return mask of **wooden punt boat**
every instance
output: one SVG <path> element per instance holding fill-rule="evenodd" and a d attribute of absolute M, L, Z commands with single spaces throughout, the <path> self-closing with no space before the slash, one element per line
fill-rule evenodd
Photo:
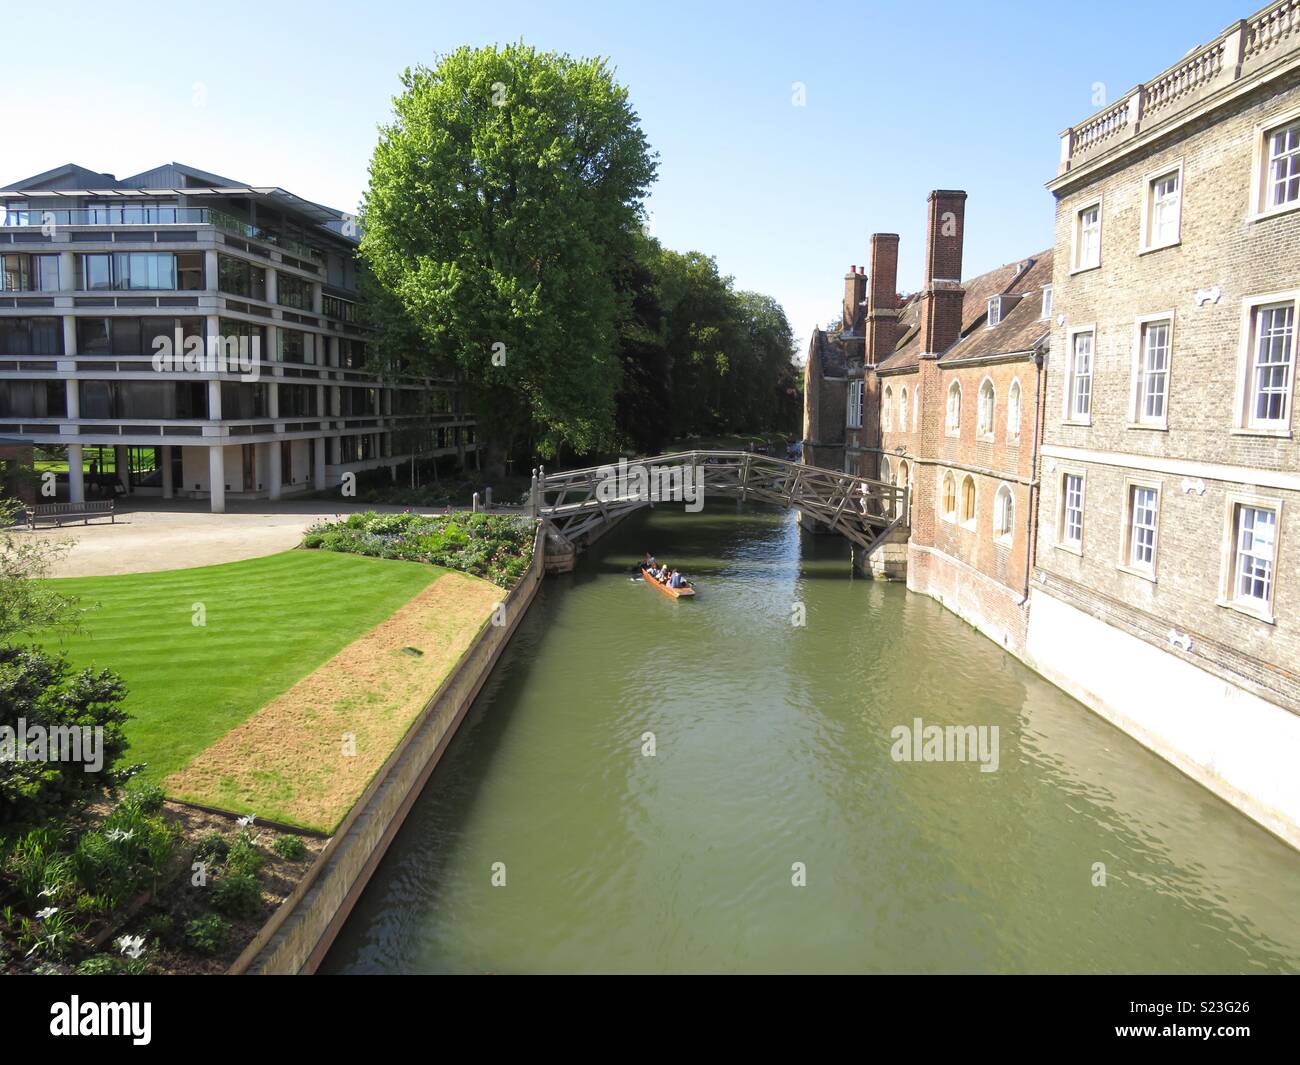
<path fill-rule="evenodd" d="M 641 573 L 644 583 L 650 585 L 663 594 L 674 599 L 686 597 L 694 597 L 695 593 L 693 587 L 672 588 L 650 576 L 647 570 L 642 566 Z"/>

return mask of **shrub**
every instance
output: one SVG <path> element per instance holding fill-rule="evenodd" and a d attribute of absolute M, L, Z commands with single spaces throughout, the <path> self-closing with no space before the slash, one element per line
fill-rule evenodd
<path fill-rule="evenodd" d="M 300 861 L 307 855 L 308 849 L 300 837 L 291 835 L 280 835 L 273 842 L 272 847 L 280 857 L 293 861 Z"/>
<path fill-rule="evenodd" d="M 131 782 L 121 803 L 121 807 L 145 814 L 156 814 L 162 809 L 164 802 L 164 794 L 161 788 L 155 783 L 139 780 Z"/>
<path fill-rule="evenodd" d="M 252 832 L 247 828 L 242 828 L 230 845 L 226 860 L 227 870 L 232 873 L 255 876 L 265 863 L 265 856 L 258 848 Z"/>
<path fill-rule="evenodd" d="M 219 879 L 213 891 L 213 907 L 229 917 L 254 917 L 262 910 L 262 895 L 261 886 L 256 877 L 250 874 L 228 873 Z"/>
<path fill-rule="evenodd" d="M 230 842 L 221 832 L 214 830 L 204 835 L 199 842 L 195 852 L 197 858 L 208 861 L 221 861 L 226 858 L 230 850 Z"/>
<path fill-rule="evenodd" d="M 422 561 L 489 579 L 502 587 L 512 587 L 527 569 L 532 556 L 535 523 L 532 519 L 510 515 L 464 514 L 433 516 L 358 512 L 336 522 L 324 522 L 310 528 L 304 537 L 303 546 L 371 556 Z"/>
<path fill-rule="evenodd" d="M 211 955 L 219 952 L 225 945 L 230 929 L 229 922 L 214 913 L 188 922 L 185 932 L 185 941 L 189 947 L 199 953 Z"/>
<path fill-rule="evenodd" d="M 29 734 L 37 725 L 45 729 L 47 738 L 60 734 L 49 730 L 102 728 L 101 760 L 96 771 L 89 771 L 88 752 L 81 751 L 81 762 L 69 758 L 17 759 L 8 751 L 0 752 L 0 823 L 38 823 L 84 804 L 114 780 L 112 769 L 128 745 L 122 727 L 128 716 L 121 705 L 126 692 L 118 676 L 107 671 L 96 673 L 86 668 L 74 674 L 63 657 L 50 657 L 36 648 L 0 647 L 0 724 L 20 736 L 19 720 L 24 721 Z"/>

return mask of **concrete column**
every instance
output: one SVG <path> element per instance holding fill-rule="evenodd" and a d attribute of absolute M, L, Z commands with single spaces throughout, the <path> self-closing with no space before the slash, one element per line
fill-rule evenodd
<path fill-rule="evenodd" d="M 273 381 L 266 384 L 267 392 L 267 409 L 269 418 L 279 419 L 278 389 L 278 385 Z M 279 430 L 283 427 L 277 426 L 276 429 Z"/>
<path fill-rule="evenodd" d="M 277 304 L 278 292 L 278 274 L 276 269 L 272 267 L 267 267 L 265 272 L 266 274 L 266 302 L 273 304 Z"/>
<path fill-rule="evenodd" d="M 80 418 L 79 391 L 79 382 L 74 379 L 66 379 L 64 383 L 67 413 L 67 419 L 74 422 Z"/>
<path fill-rule="evenodd" d="M 313 440 L 313 460 L 314 464 L 313 479 L 314 488 L 319 491 L 325 487 L 326 469 L 326 438 L 320 437 Z"/>
<path fill-rule="evenodd" d="M 80 503 L 85 501 L 84 485 L 83 452 L 82 445 L 71 443 L 68 447 L 69 465 L 69 498 L 71 502 Z"/>
<path fill-rule="evenodd" d="M 281 451 L 284 444 L 278 440 L 268 445 L 269 500 L 280 500 L 282 490 L 281 467 Z"/>
<path fill-rule="evenodd" d="M 174 499 L 173 466 L 173 446 L 165 445 L 160 448 L 162 468 L 162 495 L 164 499 Z"/>
<path fill-rule="evenodd" d="M 223 513 L 225 509 L 225 479 L 224 449 L 220 446 L 211 446 L 209 450 L 209 474 L 211 506 L 211 513 Z"/>
<path fill-rule="evenodd" d="M 318 282 L 311 282 L 312 304 L 312 310 L 314 314 L 319 315 L 323 314 L 323 290 L 322 285 Z"/>
<path fill-rule="evenodd" d="M 59 291 L 68 292 L 79 290 L 80 280 L 77 274 L 75 253 L 71 251 L 59 251 Z"/>
<path fill-rule="evenodd" d="M 204 256 L 204 266 L 205 270 L 204 285 L 207 291 L 217 291 L 219 287 L 218 254 L 217 249 L 205 249 Z"/>
<path fill-rule="evenodd" d="M 210 420 L 219 421 L 222 416 L 221 382 L 217 380 L 208 380 L 208 416 Z"/>
<path fill-rule="evenodd" d="M 62 317 L 63 343 L 64 355 L 69 357 L 77 355 L 77 340 L 76 319 L 72 314 L 67 314 Z"/>
<path fill-rule="evenodd" d="M 329 458 L 330 464 L 338 465 L 341 461 L 341 437 L 336 435 L 329 438 Z"/>
<path fill-rule="evenodd" d="M 131 490 L 129 463 L 129 451 L 126 445 L 115 445 L 114 449 L 116 473 L 117 478 L 128 495 Z"/>

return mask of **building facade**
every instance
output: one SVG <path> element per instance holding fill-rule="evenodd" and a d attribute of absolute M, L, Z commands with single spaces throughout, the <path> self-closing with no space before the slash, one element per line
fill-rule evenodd
<path fill-rule="evenodd" d="M 908 298 L 897 293 L 898 234 L 878 233 L 871 238 L 869 273 L 846 278 L 846 328 L 813 334 L 806 373 L 806 425 L 817 427 L 822 447 L 805 445 L 805 460 L 908 489 L 910 503 L 897 531 L 907 546 L 900 565 L 896 536 L 859 560 L 875 576 L 906 580 L 910 589 L 934 597 L 1000 643 L 1020 654 L 1026 636 L 1028 587 L 1035 541 L 1032 533 L 1038 486 L 1036 476 L 1044 361 L 1049 331 L 1053 253 L 1048 250 L 962 281 L 966 193 L 939 189 L 929 195 L 923 290 Z M 844 442 L 839 452 L 825 445 L 837 432 Z M 850 304 L 865 307 L 854 319 L 847 315 Z"/>
<path fill-rule="evenodd" d="M 359 320 L 355 219 L 275 187 L 255 187 L 173 162 L 121 180 L 71 164 L 0 188 L 0 261 L 0 436 L 44 447 L 67 446 L 70 472 L 60 495 L 77 502 L 94 492 L 205 498 L 220 512 L 227 498 L 269 498 L 338 486 L 349 473 L 395 467 L 415 457 L 476 454 L 475 423 L 453 382 L 410 376 L 398 365 L 378 374 L 367 358 L 368 331 Z"/>
<path fill-rule="evenodd" d="M 1028 657 L 1041 671 L 1292 842 L 1300 842 L 1300 604 L 1300 429 L 1295 413 L 1297 332 L 1300 321 L 1300 2 L 1286 0 L 1239 21 L 1124 98 L 1062 134 L 1060 174 L 1048 185 L 1056 198 L 1053 355 L 1047 372 L 1037 575 L 1031 597 Z"/>

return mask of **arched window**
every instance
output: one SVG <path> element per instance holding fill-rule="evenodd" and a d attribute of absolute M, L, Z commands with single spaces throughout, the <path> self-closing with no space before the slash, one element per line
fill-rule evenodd
<path fill-rule="evenodd" d="M 907 461 L 901 461 L 899 465 L 897 483 L 897 487 L 905 489 L 909 486 L 909 469 Z"/>
<path fill-rule="evenodd" d="M 891 386 L 886 386 L 884 390 L 882 406 L 882 428 L 887 431 L 893 430 L 893 391 Z"/>
<path fill-rule="evenodd" d="M 996 540 L 1009 543 L 1013 539 L 1014 517 L 1014 497 L 1008 485 L 1001 484 L 995 498 L 993 524 L 994 535 Z"/>
<path fill-rule="evenodd" d="M 888 458 L 882 456 L 880 464 L 880 480 L 884 482 L 891 482 L 892 479 L 891 466 Z"/>
<path fill-rule="evenodd" d="M 942 514 L 949 520 L 956 520 L 956 484 L 955 479 L 951 471 L 946 471 L 942 481 Z"/>
<path fill-rule="evenodd" d="M 985 378 L 980 386 L 978 398 L 978 408 L 977 431 L 981 437 L 992 437 L 995 401 L 995 392 L 993 383 L 990 378 Z"/>
<path fill-rule="evenodd" d="M 976 505 L 976 491 L 974 479 L 968 474 L 962 482 L 961 495 L 961 522 L 966 523 L 973 523 L 975 519 Z"/>
<path fill-rule="evenodd" d="M 959 432 L 961 416 L 961 388 L 959 382 L 953 381 L 948 390 L 947 402 L 946 428 L 948 433 L 955 434 Z"/>
<path fill-rule="evenodd" d="M 899 415 L 899 430 L 905 432 L 908 428 L 908 389 L 904 385 L 900 392 Z"/>
<path fill-rule="evenodd" d="M 1009 440 L 1015 441 L 1019 439 L 1021 418 L 1021 388 L 1019 380 L 1015 379 L 1012 383 L 1008 396 L 1007 425 L 1007 432 Z"/>

